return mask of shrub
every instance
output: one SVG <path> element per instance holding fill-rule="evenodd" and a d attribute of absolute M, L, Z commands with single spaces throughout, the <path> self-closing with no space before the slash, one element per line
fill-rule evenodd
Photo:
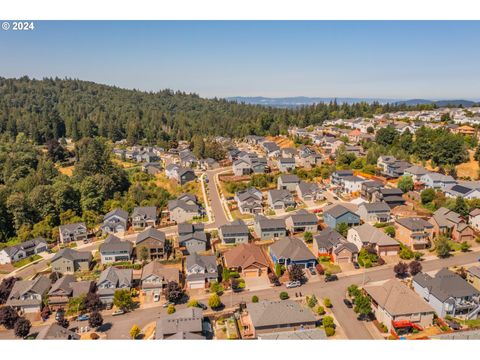
<path fill-rule="evenodd" d="M 213 309 L 217 309 L 218 308 L 222 305 L 221 300 L 218 294 L 214 293 L 216 294 L 211 295 L 208 301 L 208 305 Z"/>
<path fill-rule="evenodd" d="M 253 304 L 254 303 L 258 303 L 259 301 L 259 300 L 258 296 L 254 295 L 253 295 L 251 300 Z"/>
<path fill-rule="evenodd" d="M 332 327 L 325 327 L 325 332 L 327 336 L 327 337 L 331 337 L 331 336 L 335 335 L 335 329 Z"/>
<path fill-rule="evenodd" d="M 187 307 L 198 307 L 199 303 L 198 304 L 198 300 L 191 298 L 193 299 L 190 299 L 187 305 Z"/>
<path fill-rule="evenodd" d="M 322 265 L 321 264 L 317 264 L 316 267 L 317 273 L 320 275 L 324 275 L 324 269 Z"/>
<path fill-rule="evenodd" d="M 285 300 L 289 299 L 289 297 L 288 293 L 283 291 L 284 292 L 280 292 L 279 297 L 281 300 Z"/>
<path fill-rule="evenodd" d="M 98 334 L 96 333 L 91 333 L 90 335 L 90 339 L 92 340 L 96 340 L 100 338 Z"/>
<path fill-rule="evenodd" d="M 317 305 L 318 301 L 315 295 L 314 294 L 310 297 L 307 297 L 306 300 L 307 306 L 311 308 L 313 308 Z"/>
<path fill-rule="evenodd" d="M 326 328 L 329 327 L 333 327 L 334 325 L 334 321 L 333 317 L 329 316 L 325 316 L 322 321 L 322 325 Z"/>
<path fill-rule="evenodd" d="M 140 335 L 141 331 L 139 327 L 135 324 L 136 325 L 133 325 L 130 331 L 130 335 L 132 339 L 135 339 Z"/>
<path fill-rule="evenodd" d="M 175 306 L 172 304 L 170 304 L 167 309 L 167 314 L 172 314 L 176 312 Z"/>
<path fill-rule="evenodd" d="M 323 306 L 319 305 L 316 310 L 316 313 L 319 315 L 323 315 L 325 314 L 325 310 Z"/>
<path fill-rule="evenodd" d="M 414 257 L 414 253 L 413 252 L 410 248 L 403 246 L 400 252 L 399 253 L 399 257 L 404 260 L 409 260 L 413 258 Z"/>
<path fill-rule="evenodd" d="M 325 298 L 323 301 L 324 306 L 328 308 L 331 308 L 332 306 L 331 300 L 329 298 Z"/>

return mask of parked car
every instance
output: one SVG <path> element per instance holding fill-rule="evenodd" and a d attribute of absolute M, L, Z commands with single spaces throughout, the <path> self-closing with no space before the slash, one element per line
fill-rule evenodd
<path fill-rule="evenodd" d="M 360 267 L 358 263 L 356 262 L 354 262 L 353 265 L 355 269 L 360 269 Z"/>
<path fill-rule="evenodd" d="M 168 301 L 166 302 L 161 306 L 164 308 L 166 308 L 170 305 L 176 305 L 172 302 Z"/>
<path fill-rule="evenodd" d="M 124 310 L 120 309 L 117 310 L 112 313 L 112 316 L 117 316 L 122 315 L 126 312 Z"/>
<path fill-rule="evenodd" d="M 202 310 L 206 310 L 209 308 L 204 304 L 199 302 L 198 305 L 198 307 L 202 309 Z"/>
<path fill-rule="evenodd" d="M 334 201 L 335 200 L 339 200 L 340 199 L 336 196 L 333 196 Z"/>
<path fill-rule="evenodd" d="M 153 301 L 156 302 L 158 302 L 160 299 L 160 294 L 156 293 L 155 293 L 153 297 Z"/>
<path fill-rule="evenodd" d="M 316 275 L 317 274 L 314 268 L 309 268 L 309 271 L 311 275 Z"/>
<path fill-rule="evenodd" d="M 86 321 L 90 319 L 88 318 L 90 318 L 88 314 L 83 314 L 79 316 L 78 316 L 77 320 L 80 321 Z"/>
<path fill-rule="evenodd" d="M 337 275 L 330 275 L 325 277 L 325 282 L 329 282 L 338 280 L 338 279 Z"/>
<path fill-rule="evenodd" d="M 343 300 L 343 301 L 345 305 L 349 308 L 352 308 L 353 306 L 352 302 L 350 300 L 346 299 Z"/>
<path fill-rule="evenodd" d="M 287 288 L 293 288 L 301 286 L 301 282 L 299 281 L 289 281 L 291 282 L 287 282 L 286 285 Z"/>
<path fill-rule="evenodd" d="M 449 320 L 445 320 L 445 321 L 450 328 L 454 330 L 461 330 L 462 328 L 462 326 L 458 323 L 454 321 Z"/>
<path fill-rule="evenodd" d="M 62 309 L 58 309 L 56 313 L 55 318 L 56 321 L 60 321 L 63 320 L 65 313 L 66 312 Z"/>

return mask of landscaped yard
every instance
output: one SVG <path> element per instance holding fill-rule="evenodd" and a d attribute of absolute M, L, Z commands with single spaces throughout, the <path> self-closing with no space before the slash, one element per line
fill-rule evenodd
<path fill-rule="evenodd" d="M 237 209 L 232 211 L 231 210 L 231 214 L 234 220 L 235 219 L 241 219 L 243 220 L 252 219 L 255 217 L 251 214 L 243 214 Z"/>
<path fill-rule="evenodd" d="M 42 258 L 40 255 L 33 255 L 31 256 L 18 261 L 13 264 L 15 268 L 19 268 L 28 264 L 34 261 L 38 260 Z"/>
<path fill-rule="evenodd" d="M 339 265 L 333 264 L 330 261 L 326 260 L 320 260 L 319 262 L 322 267 L 323 267 L 324 271 L 329 272 L 332 274 L 336 274 L 341 272 L 342 271 Z"/>
<path fill-rule="evenodd" d="M 479 319 L 465 320 L 457 319 L 453 319 L 457 322 L 463 325 L 465 325 L 470 328 L 480 328 L 480 317 Z"/>

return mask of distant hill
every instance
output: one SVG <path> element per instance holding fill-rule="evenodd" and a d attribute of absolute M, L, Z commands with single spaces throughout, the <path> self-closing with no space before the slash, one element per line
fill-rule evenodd
<path fill-rule="evenodd" d="M 246 97 L 238 96 L 236 97 L 228 97 L 227 100 L 242 103 L 254 105 L 261 105 L 275 107 L 296 107 L 322 103 L 329 103 L 336 100 L 338 104 L 344 104 L 342 103 L 353 104 L 363 102 L 370 104 L 376 102 L 380 104 L 393 103 L 399 100 L 391 99 L 365 98 L 345 98 L 323 97 L 306 97 L 302 96 L 294 97 L 272 98 L 268 97 Z"/>
<path fill-rule="evenodd" d="M 437 101 L 422 99 L 410 99 L 412 100 L 399 101 L 395 103 L 398 104 L 410 106 L 421 105 L 434 104 L 439 107 L 452 106 L 457 107 L 461 106 L 466 107 L 471 107 L 477 104 L 476 102 L 468 100 L 441 100 Z"/>

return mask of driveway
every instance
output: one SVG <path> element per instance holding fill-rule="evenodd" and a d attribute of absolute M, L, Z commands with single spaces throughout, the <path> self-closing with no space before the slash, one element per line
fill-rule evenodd
<path fill-rule="evenodd" d="M 270 282 L 268 278 L 267 274 L 262 274 L 261 276 L 257 277 L 244 277 L 246 288 L 245 286 L 246 289 L 251 291 L 262 290 L 270 288 Z"/>

